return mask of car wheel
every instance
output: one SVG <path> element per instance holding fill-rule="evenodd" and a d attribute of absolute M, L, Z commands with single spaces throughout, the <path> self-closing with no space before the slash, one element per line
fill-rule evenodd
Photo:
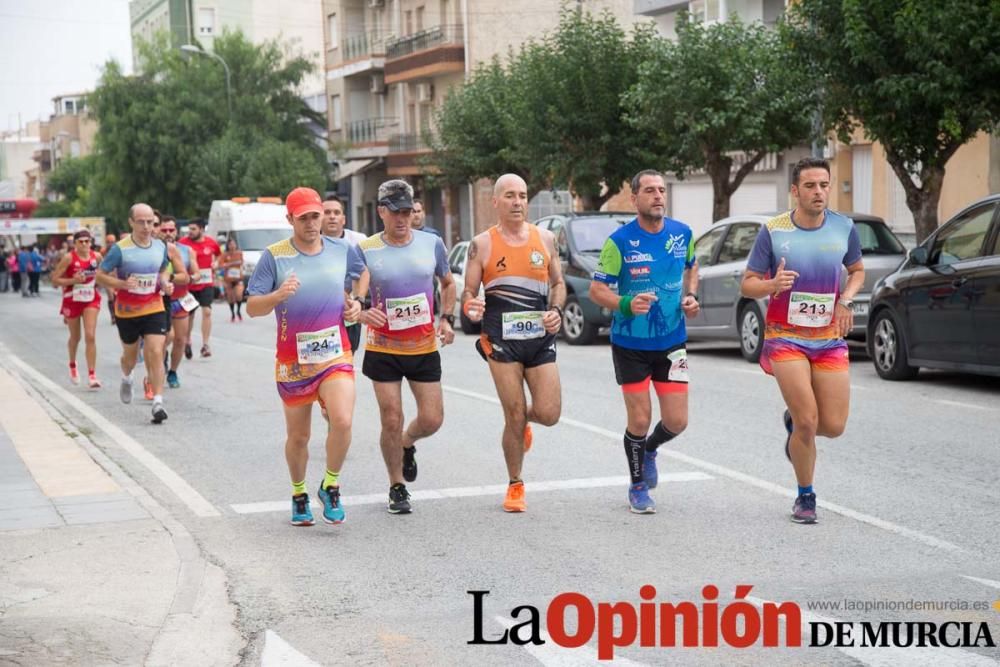
<path fill-rule="evenodd" d="M 739 325 L 740 345 L 742 356 L 751 363 L 757 363 L 760 357 L 763 343 L 764 321 L 759 307 L 756 302 L 750 301 L 741 308 L 739 315 Z"/>
<path fill-rule="evenodd" d="M 870 351 L 875 370 L 881 378 L 889 380 L 904 380 L 911 379 L 917 375 L 919 368 L 913 367 L 908 364 L 906 349 L 898 322 L 889 310 L 883 309 L 876 314 L 872 327 L 872 334 L 870 344 Z"/>
<path fill-rule="evenodd" d="M 481 331 L 481 323 L 472 321 L 465 315 L 464 311 L 460 311 L 459 319 L 462 332 L 468 335 L 479 334 Z"/>
<path fill-rule="evenodd" d="M 598 327 L 586 321 L 583 309 L 575 295 L 569 295 L 564 307 L 562 332 L 565 339 L 570 345 L 584 345 L 592 343 L 598 335 Z"/>

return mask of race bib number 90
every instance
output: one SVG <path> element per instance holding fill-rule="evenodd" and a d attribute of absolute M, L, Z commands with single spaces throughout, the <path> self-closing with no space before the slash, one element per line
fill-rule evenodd
<path fill-rule="evenodd" d="M 158 273 L 151 273 L 147 274 L 135 274 L 131 275 L 136 279 L 136 287 L 128 292 L 139 295 L 146 295 L 153 294 L 156 290 L 158 279 Z"/>
<path fill-rule="evenodd" d="M 393 331 L 401 330 L 432 323 L 432 312 L 426 294 L 421 293 L 401 298 L 387 298 L 385 303 L 389 329 Z"/>
<path fill-rule="evenodd" d="M 320 364 L 335 360 L 343 355 L 343 347 L 339 327 L 331 327 L 331 328 L 315 332 L 303 332 L 296 335 L 297 356 L 299 364 Z"/>
<path fill-rule="evenodd" d="M 75 302 L 81 302 L 88 303 L 94 300 L 95 296 L 95 286 L 92 284 L 78 284 L 73 286 L 72 291 L 72 300 Z"/>
<path fill-rule="evenodd" d="M 543 311 L 524 311 L 522 312 L 505 312 L 502 316 L 502 338 L 506 340 L 521 340 L 541 338 L 546 334 L 542 321 Z"/>
<path fill-rule="evenodd" d="M 789 324 L 812 328 L 827 327 L 832 321 L 835 302 L 835 294 L 827 293 L 791 292 L 790 297 L 788 315 L 787 319 Z"/>

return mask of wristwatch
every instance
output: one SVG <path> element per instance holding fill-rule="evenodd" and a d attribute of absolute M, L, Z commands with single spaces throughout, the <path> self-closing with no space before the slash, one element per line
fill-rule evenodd
<path fill-rule="evenodd" d="M 854 311 L 854 301 L 851 299 L 842 299 L 837 302 L 842 305 L 852 312 Z"/>
<path fill-rule="evenodd" d="M 689 292 L 685 295 L 693 298 L 697 303 L 699 300 L 697 294 L 693 292 Z"/>
<path fill-rule="evenodd" d="M 455 316 L 452 314 L 445 314 L 441 315 L 441 319 L 448 322 L 450 326 L 454 328 L 455 320 Z"/>

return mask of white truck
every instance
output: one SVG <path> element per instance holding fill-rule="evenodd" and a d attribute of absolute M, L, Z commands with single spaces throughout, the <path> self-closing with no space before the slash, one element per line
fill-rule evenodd
<path fill-rule="evenodd" d="M 240 249 L 243 253 L 243 265 L 244 281 L 247 281 L 254 270 L 263 250 L 270 245 L 290 237 L 293 229 L 286 220 L 286 208 L 278 197 L 260 197 L 255 200 L 243 197 L 238 197 L 230 200 L 214 200 L 211 205 L 206 233 L 217 240 L 224 250 L 228 239 L 235 238 Z"/>

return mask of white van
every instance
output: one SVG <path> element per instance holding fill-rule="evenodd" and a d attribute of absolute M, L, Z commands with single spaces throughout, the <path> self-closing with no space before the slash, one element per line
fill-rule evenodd
<path fill-rule="evenodd" d="M 241 197 L 230 200 L 216 200 L 212 202 L 206 233 L 217 240 L 224 250 L 228 238 L 232 237 L 236 239 L 239 249 L 243 251 L 243 263 L 244 281 L 248 280 L 254 270 L 263 250 L 272 244 L 291 237 L 292 229 L 286 218 L 286 208 L 278 197 L 260 197 L 255 201 L 249 198 Z"/>

